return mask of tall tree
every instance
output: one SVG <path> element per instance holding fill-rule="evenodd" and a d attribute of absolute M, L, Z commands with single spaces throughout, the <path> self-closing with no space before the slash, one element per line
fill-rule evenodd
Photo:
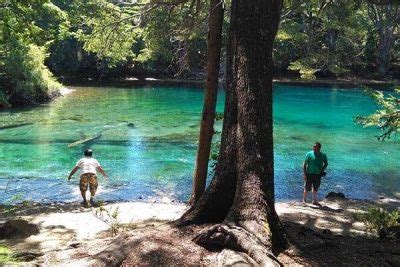
<path fill-rule="evenodd" d="M 223 16 L 224 12 L 223 1 L 219 0 L 211 0 L 210 4 L 209 19 L 209 25 L 207 57 L 207 72 L 205 92 L 200 132 L 199 143 L 197 153 L 194 177 L 193 178 L 193 191 L 190 203 L 195 203 L 202 195 L 205 189 L 208 170 L 208 165 L 211 146 L 212 137 L 214 133 L 214 122 L 218 88 L 218 82 L 220 62 Z"/>
<path fill-rule="evenodd" d="M 376 61 L 379 74 L 383 76 L 387 74 L 390 64 L 392 53 L 392 49 L 394 44 L 395 38 L 396 33 L 400 24 L 400 5 L 394 1 L 391 3 L 368 3 L 368 14 L 373 24 L 378 36 L 377 51 Z"/>
<path fill-rule="evenodd" d="M 220 154 L 215 173 L 210 185 L 200 200 L 180 218 L 178 224 L 183 225 L 198 223 L 214 222 L 221 223 L 203 232 L 196 238 L 196 242 L 203 245 L 217 245 L 227 246 L 247 252 L 259 263 L 276 263 L 273 256 L 265 247 L 272 247 L 272 252 L 277 252 L 287 247 L 287 241 L 285 233 L 274 206 L 273 130 L 272 111 L 272 74 L 273 70 L 272 57 L 273 42 L 278 28 L 282 0 L 255 0 L 251 1 L 233 0 L 231 6 L 231 16 L 227 54 L 227 73 L 225 110 L 221 142 Z"/>

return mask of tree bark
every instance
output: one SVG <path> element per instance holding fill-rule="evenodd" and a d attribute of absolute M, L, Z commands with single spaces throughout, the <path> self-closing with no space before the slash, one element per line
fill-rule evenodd
<path fill-rule="evenodd" d="M 178 223 L 183 224 L 210 222 L 219 222 L 223 220 L 223 224 L 212 228 L 198 236 L 195 240 L 204 245 L 215 245 L 215 240 L 222 241 L 222 245 L 229 246 L 252 254 L 252 245 L 272 247 L 272 252 L 278 252 L 287 247 L 288 242 L 282 225 L 276 213 L 274 205 L 273 139 L 272 102 L 272 73 L 273 69 L 272 58 L 273 42 L 278 28 L 281 5 L 281 0 L 233 0 L 231 6 L 231 17 L 229 39 L 227 53 L 227 77 L 225 110 L 220 154 L 215 175 L 209 187 L 203 196 L 189 211 L 184 214 Z M 267 254 L 257 255 L 256 260 L 259 264 L 271 261 Z M 251 238 L 244 238 L 248 234 Z"/>
<path fill-rule="evenodd" d="M 196 160 L 195 169 L 193 180 L 193 190 L 190 202 L 192 205 L 199 200 L 205 189 L 208 170 L 208 165 L 212 139 L 214 132 L 214 125 L 218 86 L 218 82 L 220 62 L 222 31 L 224 8 L 222 0 L 211 0 L 210 5 L 208 43 L 207 66 L 207 73 L 205 93 L 199 141 Z"/>

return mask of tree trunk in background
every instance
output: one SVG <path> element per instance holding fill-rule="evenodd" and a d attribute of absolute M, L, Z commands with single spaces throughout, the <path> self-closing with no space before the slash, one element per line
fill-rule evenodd
<path fill-rule="evenodd" d="M 379 33 L 378 49 L 377 58 L 378 71 L 380 75 L 384 76 L 386 75 L 388 71 L 391 58 L 391 49 L 394 43 L 393 32 L 387 29 L 386 29 Z"/>
<path fill-rule="evenodd" d="M 395 38 L 395 33 L 399 27 L 400 21 L 400 8 L 399 4 L 394 2 L 390 3 L 375 1 L 375 2 L 370 0 L 368 7 L 368 14 L 374 25 L 375 29 L 378 33 L 377 54 L 376 62 L 378 71 L 381 76 L 385 76 L 389 69 L 391 58 L 392 49 L 394 44 Z"/>
<path fill-rule="evenodd" d="M 211 0 L 210 4 L 209 23 L 208 45 L 207 64 L 207 74 L 203 110 L 200 131 L 199 143 L 197 153 L 195 169 L 193 180 L 193 190 L 190 202 L 193 204 L 197 202 L 204 192 L 207 178 L 209 157 L 210 153 L 212 138 L 214 131 L 214 124 L 218 86 L 218 80 L 219 74 L 222 31 L 223 16 L 224 12 L 223 2 L 220 0 Z"/>
<path fill-rule="evenodd" d="M 223 220 L 223 224 L 212 227 L 199 235 L 194 241 L 205 246 L 218 244 L 247 252 L 251 256 L 260 264 L 277 264 L 276 260 L 265 247 L 271 247 L 275 253 L 287 247 L 287 239 L 282 225 L 276 213 L 274 205 L 273 139 L 272 96 L 272 53 L 273 43 L 278 27 L 282 0 L 233 0 L 231 13 L 230 32 L 227 54 L 227 77 L 225 110 L 220 154 L 215 174 L 209 187 L 203 197 L 177 222 L 183 225 L 192 223 L 219 222 Z"/>

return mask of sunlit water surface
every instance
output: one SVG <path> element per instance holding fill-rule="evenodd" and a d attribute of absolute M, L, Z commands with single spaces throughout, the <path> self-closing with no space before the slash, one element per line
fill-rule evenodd
<path fill-rule="evenodd" d="M 98 88 L 87 87 L 80 88 L 50 104 L 30 109 L 7 110 L 0 112 L 0 126 L 23 123 L 32 123 L 19 127 L 0 130 L 0 203 L 9 203 L 12 199 L 48 202 L 57 201 L 79 201 L 78 179 L 76 175 L 70 183 L 66 181 L 67 175 L 81 156 L 85 148 L 90 147 L 94 150 L 94 157 L 98 159 L 111 178 L 107 181 L 100 177 L 99 198 L 109 200 L 166 199 L 187 200 L 191 191 L 191 186 L 202 105 L 202 90 L 191 88 L 148 87 L 144 88 Z M 377 141 L 374 136 L 379 133 L 376 129 L 363 129 L 353 123 L 356 114 L 367 114 L 375 110 L 374 104 L 358 90 L 276 86 L 274 93 L 275 182 L 277 200 L 299 199 L 303 186 L 301 165 L 306 152 L 310 150 L 314 141 L 320 141 L 329 159 L 328 175 L 323 180 L 320 192 L 324 195 L 330 191 L 340 191 L 353 198 L 374 198 L 381 194 L 392 196 L 400 192 L 400 165 L 399 140 Z M 67 147 L 72 143 L 83 138 L 99 134 L 100 138 L 88 144 Z M 223 111 L 224 93 L 220 91 L 217 110 Z"/>

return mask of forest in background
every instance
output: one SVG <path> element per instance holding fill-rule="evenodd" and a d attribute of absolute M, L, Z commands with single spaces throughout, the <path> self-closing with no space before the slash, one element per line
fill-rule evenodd
<path fill-rule="evenodd" d="M 61 82 L 72 78 L 77 79 L 91 78 L 96 80 L 137 76 L 177 77 L 187 79 L 203 79 L 207 51 L 208 11 L 209 1 L 191 0 L 138 0 L 120 1 L 92 0 L 88 1 L 66 0 L 33 0 L 27 1 L 1 0 L 0 8 L 0 106 L 33 104 L 50 100 L 61 86 Z M 354 1 L 336 0 L 285 0 L 282 12 L 280 27 L 274 46 L 274 73 L 279 76 L 308 79 L 325 78 L 362 78 L 391 80 L 400 77 L 400 4 L 396 1 L 358 0 Z M 228 11 L 224 17 L 223 43 L 226 43 L 229 15 Z M 225 68 L 225 51 L 222 50 L 221 75 Z"/>

